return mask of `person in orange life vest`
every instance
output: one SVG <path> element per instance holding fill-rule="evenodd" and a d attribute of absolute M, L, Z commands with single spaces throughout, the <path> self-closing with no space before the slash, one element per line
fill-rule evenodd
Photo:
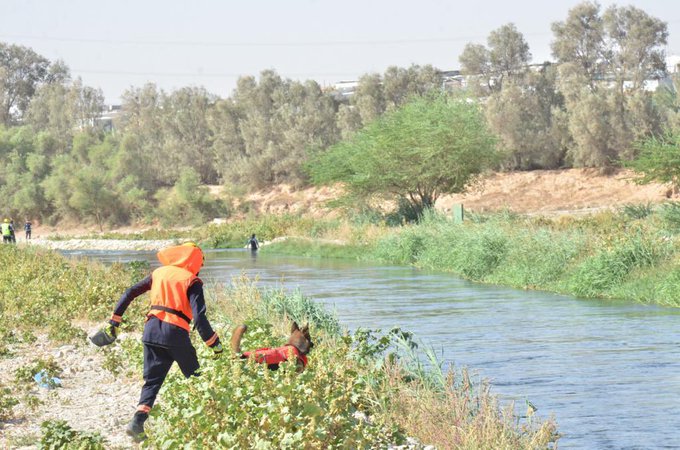
<path fill-rule="evenodd" d="M 219 356 L 223 350 L 219 338 L 212 328 L 206 316 L 206 309 L 202 283 L 197 276 L 204 262 L 202 250 L 192 243 L 182 245 L 170 247 L 160 251 L 157 256 L 162 265 L 148 276 L 125 291 L 118 302 L 106 330 L 114 339 L 124 313 L 132 300 L 145 292 L 150 291 L 151 308 L 147 316 L 142 339 L 144 346 L 144 381 L 137 410 L 126 429 L 126 433 L 138 439 L 143 437 L 145 422 L 168 372 L 175 361 L 186 378 L 198 374 L 199 365 L 195 349 L 191 343 L 189 333 L 192 319 L 201 339 Z"/>

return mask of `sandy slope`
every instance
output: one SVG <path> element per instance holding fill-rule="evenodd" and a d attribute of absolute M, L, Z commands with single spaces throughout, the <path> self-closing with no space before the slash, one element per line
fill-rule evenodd
<path fill-rule="evenodd" d="M 438 209 L 448 211 L 454 203 L 463 203 L 466 209 L 479 212 L 508 209 L 516 212 L 552 214 L 569 211 L 590 211 L 630 204 L 636 204 L 650 202 L 655 203 L 668 200 L 671 192 L 670 186 L 660 184 L 640 185 L 635 184 L 633 172 L 620 170 L 610 175 L 604 175 L 593 169 L 566 169 L 564 170 L 499 173 L 492 174 L 483 178 L 465 194 L 447 195 L 441 196 L 436 205 Z M 327 201 L 336 198 L 342 191 L 338 188 L 309 189 L 296 191 L 284 184 L 273 189 L 249 195 L 247 199 L 258 211 L 279 213 L 303 211 L 318 216 L 326 215 L 328 211 L 324 206 Z"/>

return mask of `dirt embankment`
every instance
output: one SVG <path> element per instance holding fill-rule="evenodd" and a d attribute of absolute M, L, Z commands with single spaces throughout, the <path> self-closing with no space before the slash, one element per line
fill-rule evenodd
<path fill-rule="evenodd" d="M 670 185 L 657 183 L 640 186 L 634 182 L 635 175 L 629 170 L 620 170 L 606 176 L 595 169 L 567 169 L 561 170 L 502 173 L 495 173 L 484 177 L 465 194 L 447 195 L 440 197 L 436 204 L 437 209 L 449 212 L 453 204 L 462 203 L 467 211 L 477 212 L 507 210 L 520 213 L 549 215 L 594 212 L 627 204 L 656 203 L 675 199 Z M 297 190 L 288 185 L 281 184 L 265 191 L 249 194 L 236 205 L 239 209 L 273 214 L 300 213 L 315 217 L 327 217 L 337 213 L 327 207 L 328 201 L 338 198 L 343 190 L 339 187 L 310 188 Z M 33 238 L 44 238 L 57 235 L 66 236 L 95 236 L 99 230 L 94 226 L 71 226 L 49 227 L 34 223 Z M 131 226 L 108 231 L 118 232 L 122 234 L 143 231 L 146 227 Z M 211 186 L 211 192 L 217 196 L 223 190 L 218 186 Z M 54 247 L 62 248 L 67 244 L 49 244 Z M 23 231 L 18 232 L 18 240 L 23 241 Z M 102 248 L 110 249 L 108 244 Z"/>
<path fill-rule="evenodd" d="M 478 212 L 503 210 L 507 209 L 518 213 L 551 214 L 575 212 L 580 213 L 618 207 L 626 204 L 657 203 L 672 198 L 672 188 L 668 185 L 656 183 L 641 186 L 634 182 L 635 176 L 631 171 L 621 169 L 608 176 L 594 169 L 566 169 L 562 170 L 541 170 L 525 172 L 495 173 L 484 177 L 465 194 L 444 195 L 437 201 L 436 208 L 447 212 L 455 203 L 462 203 L 466 209 Z M 249 195 L 246 200 L 258 211 L 278 213 L 303 211 L 317 217 L 325 216 L 329 212 L 324 206 L 327 201 L 338 197 L 342 193 L 339 188 L 308 189 L 296 191 L 285 185 L 280 185 L 270 190 Z"/>
<path fill-rule="evenodd" d="M 455 203 L 463 203 L 467 209 L 479 212 L 507 209 L 518 213 L 549 214 L 590 212 L 610 208 L 615 208 L 626 204 L 657 203 L 673 198 L 671 185 L 656 183 L 645 185 L 639 185 L 634 182 L 636 176 L 629 170 L 620 170 L 610 175 L 604 175 L 594 169 L 568 169 L 561 170 L 502 173 L 493 174 L 482 179 L 479 185 L 473 188 L 466 194 L 444 196 L 438 201 L 437 208 L 448 209 Z"/>

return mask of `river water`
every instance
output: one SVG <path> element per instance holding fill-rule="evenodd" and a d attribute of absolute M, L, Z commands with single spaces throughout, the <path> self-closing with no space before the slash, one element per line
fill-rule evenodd
<path fill-rule="evenodd" d="M 381 266 L 352 261 L 269 255 L 264 252 L 255 256 L 244 250 L 206 251 L 206 265 L 200 276 L 205 281 L 227 282 L 243 273 L 259 279 L 258 284 L 300 291 L 333 309 L 343 324 L 351 330 L 359 327 L 389 329 L 394 326 L 416 333 L 416 337 L 439 352 L 447 363 L 468 367 L 477 378 L 489 379 L 494 392 L 504 400 L 513 400 L 523 408 L 525 400 L 531 400 L 542 417 L 555 415 L 561 435 L 559 448 L 588 449 L 637 449 L 680 448 L 680 309 L 641 305 L 634 303 L 586 300 L 534 291 L 524 291 L 467 282 L 447 273 L 424 271 L 408 267 Z M 64 252 L 109 261 L 149 260 L 156 267 L 154 252 L 106 252 Z"/>

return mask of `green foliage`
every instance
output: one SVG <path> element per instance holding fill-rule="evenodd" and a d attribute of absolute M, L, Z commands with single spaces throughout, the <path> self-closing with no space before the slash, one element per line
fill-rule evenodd
<path fill-rule="evenodd" d="M 321 184 L 344 182 L 350 193 L 360 198 L 367 199 L 377 196 L 396 199 L 405 197 L 420 217 L 424 209 L 432 207 L 440 194 L 462 192 L 484 170 L 492 165 L 495 160 L 494 140 L 487 130 L 479 108 L 461 99 L 440 95 L 433 98 L 417 98 L 399 109 L 383 116 L 359 132 L 350 140 L 336 145 L 313 161 L 309 167 L 314 182 Z"/>
<path fill-rule="evenodd" d="M 643 204 L 628 204 L 624 205 L 621 209 L 621 213 L 628 218 L 634 220 L 639 219 L 643 219 L 649 216 L 654 213 L 654 207 L 651 202 L 648 202 Z"/>
<path fill-rule="evenodd" d="M 680 134 L 669 134 L 662 137 L 651 137 L 638 142 L 639 156 L 634 160 L 626 164 L 640 175 L 637 181 L 642 184 L 646 184 L 652 182 L 672 183 L 675 189 L 680 188 Z"/>
<path fill-rule="evenodd" d="M 228 214 L 226 205 L 211 196 L 205 186 L 200 185 L 199 175 L 190 167 L 182 171 L 180 177 L 174 187 L 168 191 L 159 191 L 156 197 L 159 202 L 158 210 L 162 223 L 166 225 L 200 225 L 216 217 L 223 217 Z"/>
<path fill-rule="evenodd" d="M 250 217 L 246 219 L 219 225 L 210 225 L 200 233 L 202 242 L 213 248 L 242 248 L 254 232 L 260 242 L 270 241 L 277 237 L 303 235 L 312 235 L 317 236 L 325 230 L 332 230 L 334 225 L 323 226 L 321 221 L 315 220 L 309 217 L 305 217 L 298 215 L 285 214 L 281 215 L 268 215 L 257 218 Z"/>
<path fill-rule="evenodd" d="M 48 384 L 52 387 L 57 387 L 52 384 L 52 378 L 61 376 L 62 369 L 52 357 L 48 359 L 39 359 L 28 365 L 24 365 L 18 368 L 15 373 L 15 378 L 17 382 L 26 383 L 30 383 L 34 381 L 34 376 L 43 371 Z"/>
<path fill-rule="evenodd" d="M 319 346 L 314 349 L 314 361 L 323 361 L 323 365 L 313 363 L 302 373 L 298 375 L 292 362 L 284 363 L 279 371 L 269 371 L 265 365 L 227 358 L 205 365 L 201 377 L 187 380 L 172 378 L 167 381 L 162 412 L 154 418 L 146 446 L 152 448 L 172 447 L 190 442 L 190 448 L 364 448 L 399 443 L 404 437 L 395 429 L 377 419 L 371 422 L 363 420 L 355 413 L 365 408 L 370 402 L 365 384 L 348 358 L 350 347 L 342 345 L 330 354 L 330 349 Z M 267 341 L 260 341 L 260 345 L 266 345 Z"/>
<path fill-rule="evenodd" d="M 0 384 L 0 422 L 8 420 L 12 417 L 12 408 L 20 402 L 12 396 L 12 391 L 11 389 Z"/>
<path fill-rule="evenodd" d="M 42 435 L 39 444 L 39 449 L 44 450 L 105 450 L 107 441 L 103 436 L 96 432 L 83 432 L 74 430 L 63 420 L 51 420 L 41 423 L 41 429 Z"/>
<path fill-rule="evenodd" d="M 86 319 L 100 321 L 109 315 L 113 304 L 120 295 L 133 281 L 134 273 L 129 271 L 126 266 L 117 264 L 108 268 L 86 260 L 69 260 L 55 252 L 34 248 L 18 248 L 14 246 L 0 246 L 0 262 L 13 270 L 0 272 L 0 297 L 4 298 L 0 320 L 0 331 L 10 323 L 23 333 L 21 338 L 25 341 L 32 331 L 46 328 L 51 337 L 66 342 L 81 341 L 84 336 L 83 332 L 72 324 L 74 319 Z M 133 326 L 141 325 L 143 302 L 134 302 L 128 317 L 137 319 Z"/>
<path fill-rule="evenodd" d="M 349 245 L 336 242 L 329 242 L 313 238 L 290 238 L 269 244 L 264 251 L 268 253 L 282 254 L 309 257 L 338 258 L 358 260 L 363 259 L 368 249 L 364 246 Z"/>
<path fill-rule="evenodd" d="M 676 232 L 680 232 L 680 202 L 670 202 L 664 203 L 661 208 L 660 215 L 666 226 L 672 231 Z"/>
<path fill-rule="evenodd" d="M 329 335 L 339 335 L 341 331 L 340 323 L 334 314 L 328 312 L 322 305 L 303 295 L 298 290 L 291 294 L 287 294 L 282 291 L 265 291 L 262 296 L 262 300 L 260 309 L 259 316 L 264 317 L 278 316 L 287 317 L 292 320 L 296 321 L 300 324 L 307 323 L 313 323 L 316 330 L 321 330 Z"/>
<path fill-rule="evenodd" d="M 606 249 L 586 260 L 576 269 L 569 283 L 572 291 L 578 296 L 587 297 L 605 297 L 610 289 L 623 281 L 633 269 L 653 266 L 668 255 L 668 249 L 666 245 L 638 234 L 624 239 L 622 243 L 617 243 L 610 249 Z"/>

